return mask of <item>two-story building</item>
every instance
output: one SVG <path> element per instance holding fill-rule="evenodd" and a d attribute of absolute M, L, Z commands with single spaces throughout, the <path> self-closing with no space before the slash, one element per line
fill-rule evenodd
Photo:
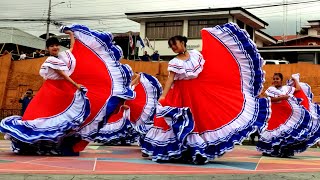
<path fill-rule="evenodd" d="M 229 22 L 233 22 L 238 24 L 240 28 L 246 29 L 252 40 L 256 43 L 258 47 L 275 44 L 277 40 L 271 36 L 260 30 L 267 28 L 268 24 L 267 23 L 241 7 L 234 7 L 232 8 L 204 9 L 190 10 L 166 11 L 142 12 L 126 13 L 127 18 L 140 24 L 140 37 L 143 39 L 148 39 L 150 43 L 150 48 L 146 48 L 140 51 L 138 55 L 142 55 L 143 50 L 148 51 L 149 54 L 152 54 L 154 50 L 158 50 L 162 58 L 163 59 L 167 60 L 174 56 L 174 54 L 168 46 L 167 40 L 171 37 L 177 35 L 183 35 L 188 37 L 187 49 L 196 49 L 201 51 L 202 47 L 202 41 L 200 32 L 202 28 L 211 27 Z"/>

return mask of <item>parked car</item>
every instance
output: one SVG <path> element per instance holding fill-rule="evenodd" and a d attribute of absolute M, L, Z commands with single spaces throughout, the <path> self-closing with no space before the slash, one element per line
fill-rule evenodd
<path fill-rule="evenodd" d="M 289 64 L 289 61 L 283 60 L 279 60 L 267 59 L 265 60 L 264 60 L 263 64 L 266 65 L 271 64 L 275 65 L 284 64 Z"/>

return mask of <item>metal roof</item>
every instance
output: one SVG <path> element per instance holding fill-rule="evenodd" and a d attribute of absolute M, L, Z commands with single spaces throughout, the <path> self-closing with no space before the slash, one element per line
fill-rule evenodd
<path fill-rule="evenodd" d="M 41 50 L 45 49 L 45 40 L 28 33 L 16 28 L 10 27 L 0 27 L 0 42 L 1 44 L 6 43 L 16 44 L 19 45 L 33 48 Z"/>

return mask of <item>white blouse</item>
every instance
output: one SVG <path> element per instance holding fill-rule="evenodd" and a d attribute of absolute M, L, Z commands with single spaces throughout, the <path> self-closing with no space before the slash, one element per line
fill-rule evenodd
<path fill-rule="evenodd" d="M 195 50 L 190 50 L 192 51 L 189 51 L 190 58 L 186 60 L 181 60 L 177 58 L 173 58 L 172 61 L 171 59 L 168 65 L 168 71 L 174 72 L 176 73 L 174 79 L 175 80 L 185 80 L 197 78 L 200 73 L 202 72 L 205 61 L 202 56 L 201 53 Z"/>
<path fill-rule="evenodd" d="M 51 79 L 55 80 L 59 79 L 63 79 L 63 77 L 62 77 L 53 70 L 60 70 L 64 71 L 69 77 L 72 74 L 75 68 L 76 64 L 76 60 L 70 50 L 69 50 L 59 53 L 58 58 L 51 56 L 47 58 L 45 62 L 41 65 L 40 72 L 39 72 L 41 76 L 45 79 Z"/>
<path fill-rule="evenodd" d="M 291 86 L 283 85 L 285 86 L 280 87 L 279 89 L 273 86 L 269 87 L 265 92 L 266 95 L 270 97 L 278 97 L 282 95 L 288 95 L 292 97 L 295 91 L 295 88 Z"/>

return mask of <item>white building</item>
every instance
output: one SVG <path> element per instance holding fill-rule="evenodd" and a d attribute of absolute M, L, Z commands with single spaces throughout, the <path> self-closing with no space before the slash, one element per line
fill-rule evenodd
<path fill-rule="evenodd" d="M 237 23 L 240 27 L 247 30 L 247 31 L 258 47 L 275 44 L 277 40 L 260 30 L 265 29 L 268 25 L 266 22 L 260 19 L 241 7 L 235 7 L 233 8 L 206 9 L 190 10 L 169 11 L 147 12 L 142 12 L 126 13 L 128 19 L 140 23 L 140 36 L 143 40 L 147 37 L 155 50 L 158 50 L 163 59 L 171 58 L 174 54 L 168 47 L 168 43 L 167 42 L 170 37 L 177 35 L 183 35 L 188 37 L 187 49 L 196 49 L 201 51 L 202 45 L 200 30 L 206 27 L 211 27 L 229 22 Z M 149 54 L 153 53 L 153 48 L 144 48 Z M 138 55 L 142 55 L 142 50 Z"/>

